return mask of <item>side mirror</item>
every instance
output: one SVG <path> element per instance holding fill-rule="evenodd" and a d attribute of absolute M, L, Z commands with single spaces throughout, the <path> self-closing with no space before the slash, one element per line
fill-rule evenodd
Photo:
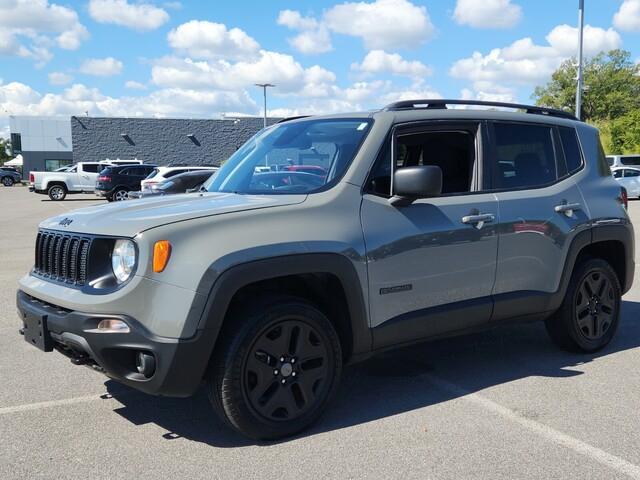
<path fill-rule="evenodd" d="M 394 195 L 389 201 L 392 206 L 405 206 L 413 203 L 416 199 L 439 196 L 442 191 L 442 171 L 440 167 L 431 165 L 400 168 L 394 173 L 393 190 Z"/>

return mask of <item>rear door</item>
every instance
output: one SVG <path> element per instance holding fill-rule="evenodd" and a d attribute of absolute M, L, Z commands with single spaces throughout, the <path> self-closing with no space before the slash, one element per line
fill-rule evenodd
<path fill-rule="evenodd" d="M 640 170 L 625 168 L 623 171 L 623 177 L 621 183 L 626 189 L 629 197 L 636 197 L 640 196 Z"/>
<path fill-rule="evenodd" d="M 587 226 L 589 218 L 585 203 L 572 175 L 582 168 L 582 157 L 575 129 L 542 124 L 509 122 L 490 122 L 490 129 L 492 140 L 491 168 L 492 188 L 498 200 L 499 218 L 499 244 L 494 297 L 495 303 L 493 321 L 544 311 L 552 293 L 558 289 L 568 248 L 574 236 Z"/>
<path fill-rule="evenodd" d="M 80 169 L 78 177 L 81 189 L 84 190 L 94 190 L 97 178 L 101 165 L 98 163 L 84 163 L 80 165 L 81 169 Z"/>

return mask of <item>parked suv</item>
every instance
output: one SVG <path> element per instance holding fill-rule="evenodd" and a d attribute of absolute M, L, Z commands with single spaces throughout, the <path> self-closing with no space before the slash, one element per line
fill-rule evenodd
<path fill-rule="evenodd" d="M 107 167 L 101 171 L 97 179 L 95 187 L 95 191 L 97 195 L 104 197 L 110 202 L 127 200 L 129 191 L 139 191 L 141 183 L 156 167 L 156 165 L 142 164 L 126 164 L 124 165 L 116 165 Z"/>
<path fill-rule="evenodd" d="M 153 185 L 157 184 L 176 175 L 194 171 L 199 171 L 208 170 L 214 172 L 218 170 L 218 167 L 198 166 L 160 166 L 153 170 L 141 183 L 141 192 L 151 192 Z"/>
<path fill-rule="evenodd" d="M 634 273 L 634 236 L 621 189 L 609 171 L 596 129 L 559 110 L 510 104 L 445 100 L 398 101 L 377 112 L 293 119 L 260 131 L 225 162 L 204 193 L 169 196 L 88 208 L 42 221 L 37 235 L 33 270 L 21 279 L 17 299 L 26 341 L 42 350 L 56 350 L 123 383 L 147 393 L 189 397 L 204 383 L 214 409 L 232 427 L 251 438 L 272 439 L 296 433 L 315 422 L 337 389 L 343 365 L 361 360 L 379 351 L 437 337 L 471 332 L 516 320 L 543 320 L 553 341 L 571 351 L 594 352 L 609 344 L 618 326 L 622 294 L 630 289 Z M 327 170 L 318 182 L 264 182 L 256 166 L 291 163 L 314 164 Z M 461 103 L 520 110 L 447 109 L 447 105 Z"/>
<path fill-rule="evenodd" d="M 0 167 L 0 183 L 5 186 L 10 187 L 17 183 L 21 183 L 21 175 L 18 171 L 11 167 Z"/>

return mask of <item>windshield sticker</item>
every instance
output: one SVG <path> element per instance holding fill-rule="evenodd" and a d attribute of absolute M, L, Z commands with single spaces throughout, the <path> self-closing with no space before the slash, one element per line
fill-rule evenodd
<path fill-rule="evenodd" d="M 357 128 L 358 131 L 362 131 L 363 130 L 368 126 L 368 123 L 366 122 L 362 122 Z"/>

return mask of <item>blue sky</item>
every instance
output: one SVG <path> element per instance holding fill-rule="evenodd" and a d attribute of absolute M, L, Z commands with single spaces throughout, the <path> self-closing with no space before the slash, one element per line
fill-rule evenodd
<path fill-rule="evenodd" d="M 400 98 L 440 96 L 528 102 L 534 86 L 545 82 L 561 61 L 576 53 L 577 0 L 466 0 L 266 1 L 208 1 L 94 0 L 50 2 L 46 0 L 0 0 L 0 129 L 5 128 L 8 114 L 70 115 L 75 114 L 182 117 L 214 117 L 243 114 L 261 114 L 261 93 L 252 83 L 268 81 L 277 85 L 270 93 L 269 109 L 276 115 L 318 113 L 375 108 Z M 630 51 L 634 59 L 640 58 L 640 0 L 586 0 L 586 50 L 589 55 L 618 46 Z"/>

